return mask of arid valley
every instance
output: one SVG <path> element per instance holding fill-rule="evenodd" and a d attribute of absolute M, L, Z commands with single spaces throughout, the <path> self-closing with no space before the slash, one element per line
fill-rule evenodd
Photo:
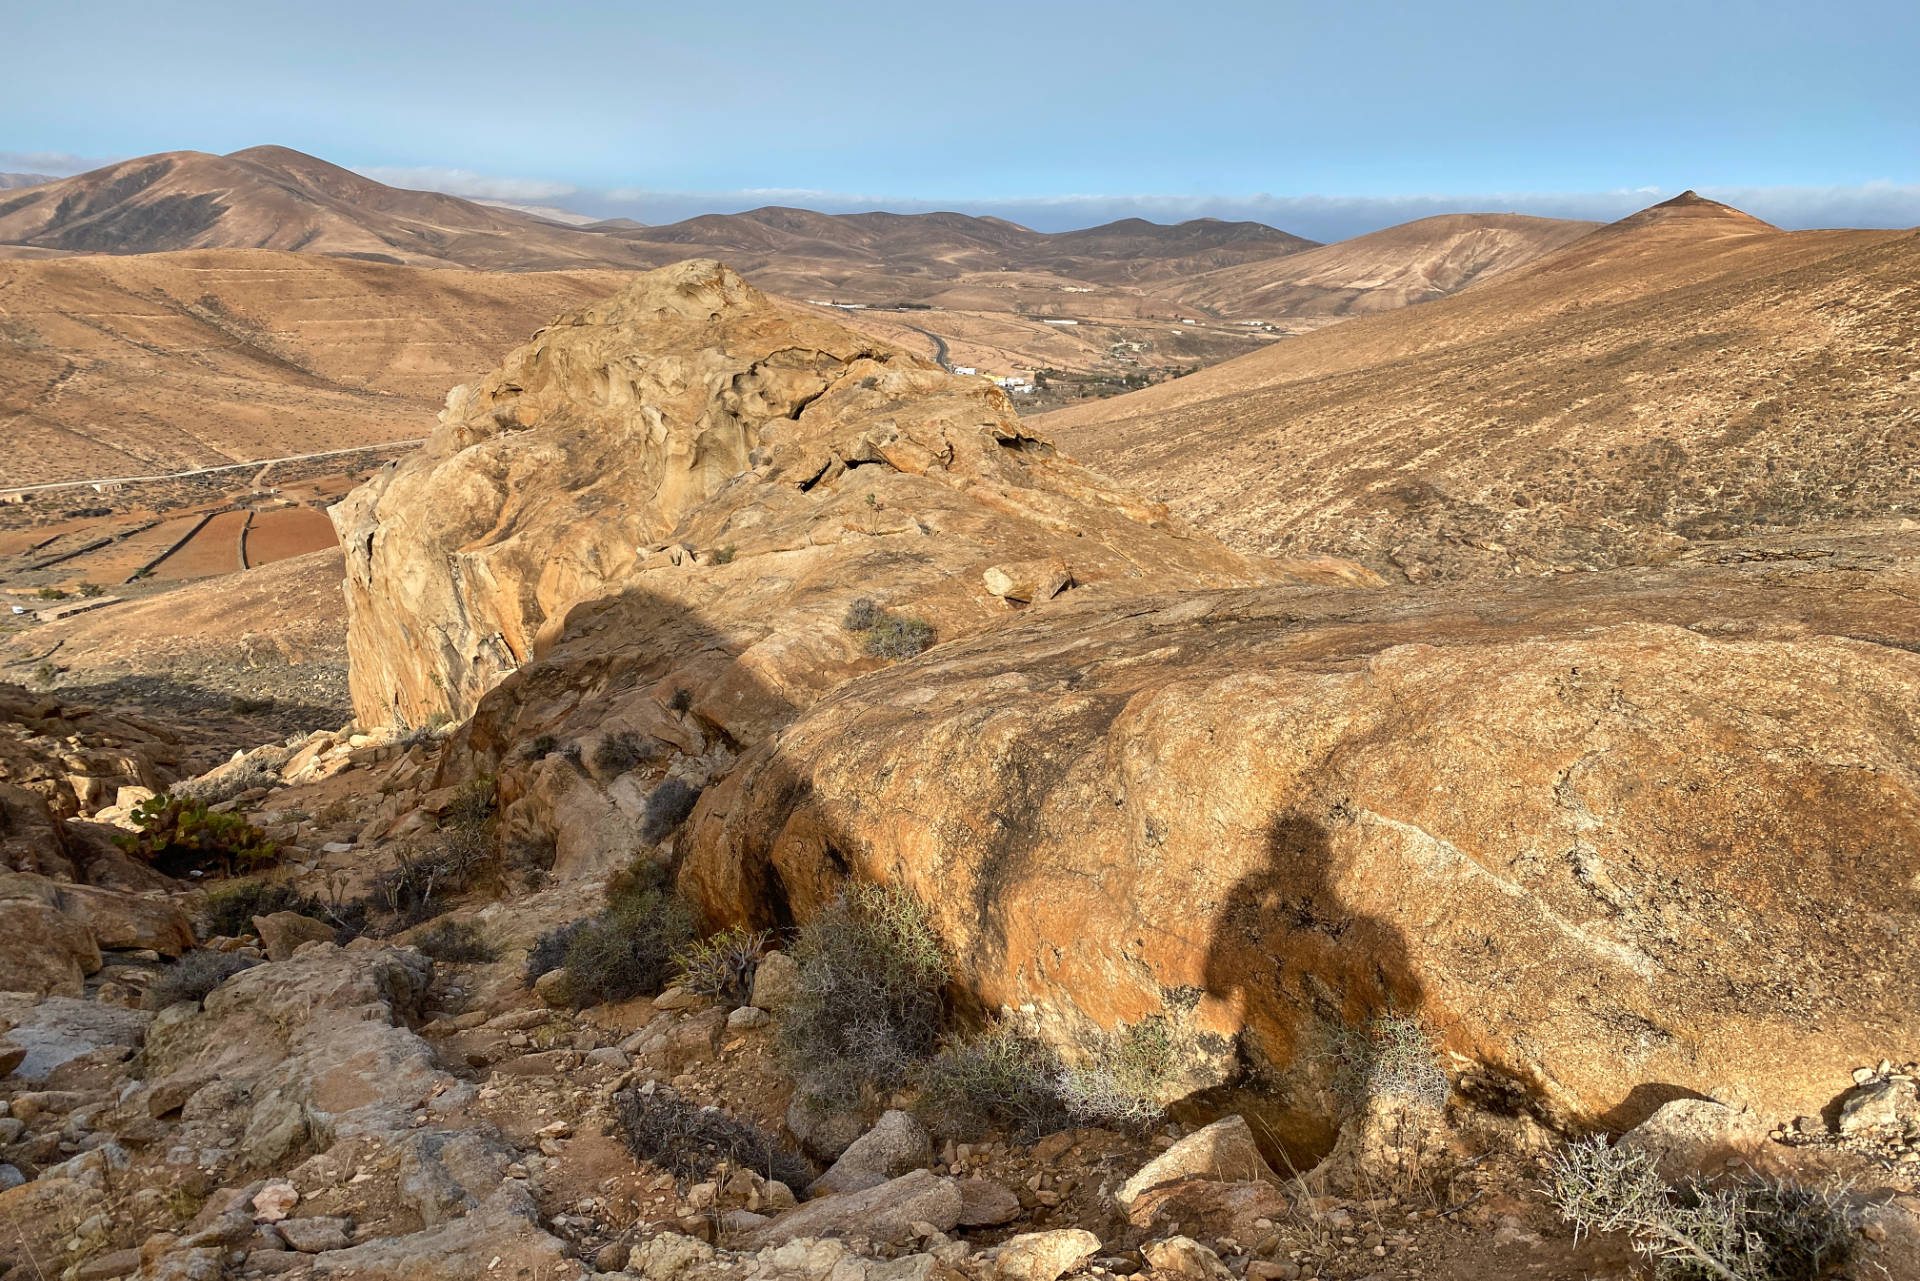
<path fill-rule="evenodd" d="M 470 1281 L 1402 1281 L 1920 1279 L 1920 228 L 1776 222 L 1691 189 L 1601 217 L 1447 207 L 1329 238 L 1253 218 L 1128 216 L 1041 231 L 993 212 L 804 209 L 799 198 L 654 222 L 570 211 L 532 185 L 469 198 L 271 144 L 0 176 L 0 1052 L 0 1277 L 74 1281 Z"/>

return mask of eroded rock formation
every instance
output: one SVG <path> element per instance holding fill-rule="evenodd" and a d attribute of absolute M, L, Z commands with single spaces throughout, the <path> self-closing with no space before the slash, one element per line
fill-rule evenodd
<path fill-rule="evenodd" d="M 572 608 L 632 587 L 698 613 L 774 685 L 819 692 L 859 669 L 836 625 L 849 600 L 863 593 L 918 612 L 943 636 L 976 629 L 1007 612 L 981 575 L 998 564 L 1060 559 L 1078 585 L 1203 586 L 1272 580 L 1275 570 L 1175 527 L 1164 510 L 1065 459 L 1023 427 L 1004 393 L 981 378 L 963 378 L 816 316 L 776 306 L 719 263 L 696 260 L 640 276 L 615 297 L 557 320 L 475 387 L 455 389 L 430 443 L 332 510 L 346 550 L 354 706 L 363 722 L 420 724 L 437 714 L 467 715 L 489 688 L 555 642 Z M 760 644 L 778 622 L 784 638 Z"/>

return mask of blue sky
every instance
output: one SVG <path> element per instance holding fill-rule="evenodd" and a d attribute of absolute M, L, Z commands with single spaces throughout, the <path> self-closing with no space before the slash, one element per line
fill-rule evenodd
<path fill-rule="evenodd" d="M 1164 220 L 1199 213 L 1257 217 L 1323 239 L 1445 209 L 1507 209 L 1613 217 L 1687 186 L 1729 197 L 1785 224 L 1920 224 L 1920 6 L 1896 2 L 1746 3 L 1293 3 L 1280 0 L 978 2 L 959 5 L 668 4 L 262 0 L 70 1 L 14 7 L 0 92 L 0 168 L 66 173 L 99 160 L 181 148 L 225 152 L 268 141 L 295 147 L 390 181 L 661 221 L 699 211 L 784 202 L 822 208 L 949 208 L 996 213 L 1053 230 L 1137 212 Z"/>

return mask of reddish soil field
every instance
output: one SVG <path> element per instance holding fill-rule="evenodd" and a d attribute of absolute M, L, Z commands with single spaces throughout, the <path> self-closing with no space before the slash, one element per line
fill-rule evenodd
<path fill-rule="evenodd" d="M 332 525 L 323 510 L 310 507 L 278 508 L 256 513 L 245 537 L 245 566 L 250 568 L 335 546 L 337 541 Z"/>
<path fill-rule="evenodd" d="M 232 572 L 239 569 L 239 536 L 250 515 L 245 511 L 228 511 L 215 516 L 183 547 L 153 567 L 155 577 L 166 579 L 194 578 Z"/>
<path fill-rule="evenodd" d="M 90 581 L 109 587 L 123 583 L 143 566 L 189 532 L 201 517 L 195 513 L 166 520 L 153 527 L 63 564 L 60 570 L 75 582 Z"/>

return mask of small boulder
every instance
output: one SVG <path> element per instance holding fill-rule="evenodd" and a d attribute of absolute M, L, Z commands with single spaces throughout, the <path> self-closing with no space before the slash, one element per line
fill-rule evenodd
<path fill-rule="evenodd" d="M 636 1272 L 649 1281 L 670 1281 L 689 1269 L 711 1261 L 715 1254 L 712 1246 L 694 1237 L 667 1232 L 633 1248 L 627 1264 L 628 1270 Z"/>
<path fill-rule="evenodd" d="M 816 1196 L 874 1186 L 928 1164 L 932 1156 L 931 1141 L 924 1127 L 907 1112 L 891 1110 L 884 1113 L 874 1127 L 851 1144 L 828 1171 L 810 1187 L 810 1194 Z"/>
<path fill-rule="evenodd" d="M 324 923 L 291 911 L 285 911 L 252 918 L 252 924 L 270 961 L 279 962 L 288 960 L 301 945 L 316 941 L 331 941 L 335 933 L 334 928 Z"/>
<path fill-rule="evenodd" d="M 743 1006 L 732 1011 L 727 1017 L 727 1026 L 732 1031 L 751 1030 L 766 1026 L 771 1021 L 770 1017 L 764 1010 L 751 1006 Z"/>
<path fill-rule="evenodd" d="M 1727 1166 L 1750 1164 L 1760 1155 L 1768 1142 L 1767 1125 L 1753 1112 L 1731 1108 L 1710 1099 L 1675 1099 L 1661 1106 L 1653 1115 L 1622 1137 L 1620 1143 L 1653 1154 L 1661 1174 L 1671 1180 L 1721 1173 Z"/>
<path fill-rule="evenodd" d="M 287 1218 L 277 1224 L 277 1232 L 292 1250 L 307 1254 L 343 1249 L 353 1244 L 353 1222 L 345 1217 L 318 1216 L 298 1218 Z"/>
<path fill-rule="evenodd" d="M 997 1226 L 1010 1222 L 1019 1216 L 1022 1208 L 1017 1195 L 1000 1183 L 976 1177 L 960 1181 L 959 1186 L 962 1198 L 962 1207 L 958 1222 L 960 1227 L 982 1227 Z"/>
<path fill-rule="evenodd" d="M 798 993 L 800 979 L 798 963 L 789 955 L 779 951 L 765 953 L 758 961 L 750 1001 L 753 1007 L 776 1014 L 791 1003 Z"/>
<path fill-rule="evenodd" d="M 1232 1281 L 1232 1275 L 1213 1250 L 1185 1236 L 1176 1236 L 1165 1240 L 1148 1242 L 1140 1248 L 1151 1269 L 1163 1275 L 1182 1278 L 1186 1281 Z"/>
<path fill-rule="evenodd" d="M 571 1005 L 570 988 L 570 975 L 565 967 L 559 967 L 543 973 L 536 978 L 533 985 L 536 996 L 549 1008 L 565 1008 Z"/>
<path fill-rule="evenodd" d="M 300 1199 L 299 1191 L 289 1182 L 277 1181 L 269 1183 L 252 1198 L 255 1222 L 278 1223 L 285 1219 Z"/>
<path fill-rule="evenodd" d="M 1146 1191 L 1188 1178 L 1201 1178 L 1225 1182 L 1256 1180 L 1279 1182 L 1275 1174 L 1261 1155 L 1243 1116 L 1229 1115 L 1185 1137 L 1141 1169 L 1123 1185 L 1115 1197 L 1122 1206 L 1129 1207 Z"/>
<path fill-rule="evenodd" d="M 995 1264 L 996 1275 L 1004 1281 L 1055 1281 L 1063 1274 L 1099 1251 L 1102 1242 L 1087 1230 L 1075 1228 L 1019 1234 L 1001 1245 Z"/>
<path fill-rule="evenodd" d="M 869 1189 L 811 1200 L 784 1213 L 746 1237 L 743 1243 L 748 1250 L 776 1246 L 804 1237 L 863 1235 L 882 1244 L 903 1244 L 922 1235 L 916 1224 L 926 1224 L 943 1233 L 956 1226 L 962 1205 L 958 1183 L 922 1169 Z"/>
<path fill-rule="evenodd" d="M 1920 1131 L 1920 1093 L 1913 1079 L 1901 1077 L 1887 1077 L 1869 1080 L 1850 1093 L 1843 1104 L 1839 1121 L 1839 1130 L 1843 1135 L 1900 1138 Z"/>

